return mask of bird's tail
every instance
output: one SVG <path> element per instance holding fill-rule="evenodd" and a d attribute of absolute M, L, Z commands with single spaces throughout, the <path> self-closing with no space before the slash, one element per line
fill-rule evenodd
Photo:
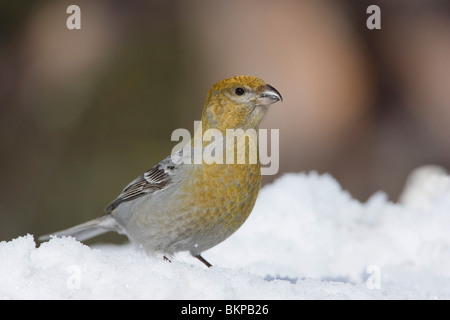
<path fill-rule="evenodd" d="M 60 231 L 39 237 L 38 239 L 41 241 L 49 240 L 51 235 L 60 236 L 71 236 L 75 238 L 80 241 L 86 240 L 107 232 L 114 231 L 121 233 L 122 229 L 117 223 L 115 219 L 109 214 L 93 220 L 92 220 L 65 230 Z"/>

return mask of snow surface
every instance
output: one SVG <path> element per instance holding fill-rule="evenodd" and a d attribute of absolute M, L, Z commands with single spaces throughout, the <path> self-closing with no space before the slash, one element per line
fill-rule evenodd
<path fill-rule="evenodd" d="M 205 252 L 203 256 L 214 265 L 210 270 L 186 253 L 177 254 L 170 264 L 160 256 L 150 257 L 131 245 L 100 245 L 88 247 L 70 238 L 54 238 L 36 248 L 33 236 L 28 235 L 0 243 L 0 299 L 450 299 L 450 185 L 441 182 L 449 177 L 428 180 L 427 195 L 420 204 L 408 202 L 408 197 L 400 204 L 390 203 L 384 193 L 378 191 L 366 203 L 360 203 L 343 190 L 333 176 L 313 173 L 287 174 L 262 189 L 252 215 L 240 230 L 223 243 Z M 420 190 L 424 190 L 424 180 L 422 176 Z M 409 183 L 408 188 L 415 188 Z"/>

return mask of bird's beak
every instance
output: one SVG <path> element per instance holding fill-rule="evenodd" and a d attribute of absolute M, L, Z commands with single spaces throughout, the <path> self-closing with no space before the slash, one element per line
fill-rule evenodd
<path fill-rule="evenodd" d="M 259 94 L 258 101 L 260 105 L 266 105 L 266 106 L 277 102 L 282 101 L 282 97 L 280 93 L 273 87 L 267 84 L 262 87 L 262 92 Z"/>

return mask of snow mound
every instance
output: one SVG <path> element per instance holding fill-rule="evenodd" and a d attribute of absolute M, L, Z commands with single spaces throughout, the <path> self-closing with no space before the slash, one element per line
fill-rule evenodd
<path fill-rule="evenodd" d="M 226 241 L 202 255 L 215 266 L 208 269 L 195 259 L 185 254 L 179 254 L 169 263 L 160 256 L 150 257 L 130 245 L 100 245 L 90 248 L 70 238 L 54 238 L 37 248 L 33 236 L 28 235 L 0 243 L 0 299 L 436 299 L 450 299 L 450 187 L 431 196 L 423 197 L 422 206 L 390 203 L 383 192 L 376 193 L 365 203 L 358 202 L 342 189 L 336 180 L 329 175 L 313 173 L 287 174 L 262 189 L 253 212 L 245 225 Z"/>

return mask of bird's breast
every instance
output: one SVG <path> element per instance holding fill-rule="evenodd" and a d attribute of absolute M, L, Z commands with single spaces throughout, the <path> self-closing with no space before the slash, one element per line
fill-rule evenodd
<path fill-rule="evenodd" d="M 185 202 L 189 207 L 189 211 L 193 213 L 194 220 L 201 226 L 212 228 L 216 226 L 223 229 L 225 233 L 233 232 L 243 224 L 253 209 L 261 183 L 260 164 L 216 164 L 206 165 L 204 164 L 196 168 L 194 182 L 185 186 L 185 193 L 188 197 Z"/>

